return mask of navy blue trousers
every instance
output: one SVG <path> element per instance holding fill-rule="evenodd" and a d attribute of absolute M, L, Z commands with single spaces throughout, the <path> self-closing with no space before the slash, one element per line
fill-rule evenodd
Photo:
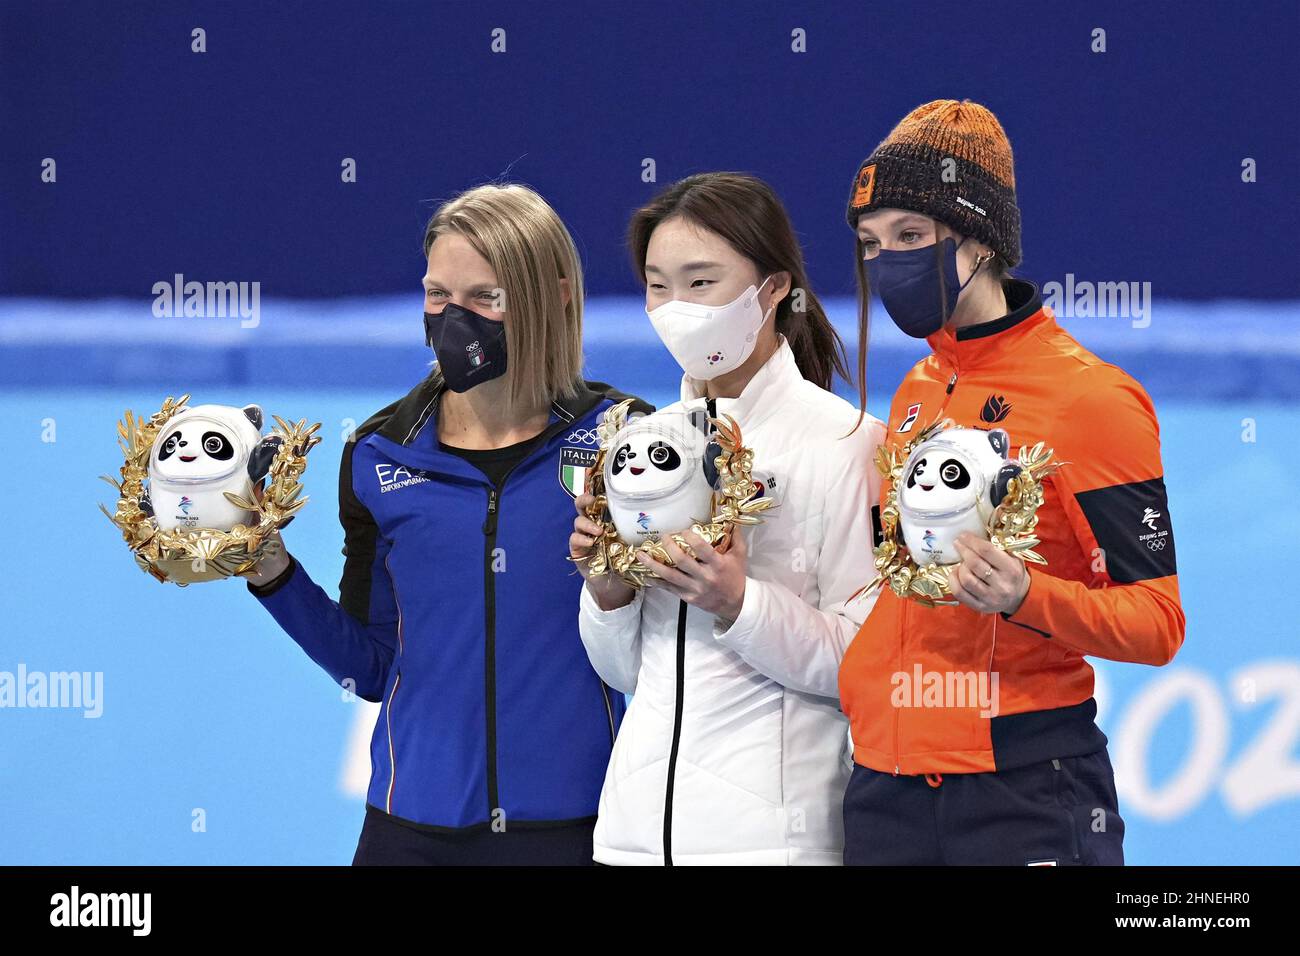
<path fill-rule="evenodd" d="M 844 798 L 845 865 L 1122 865 L 1124 824 L 1118 811 L 1113 771 L 1105 748 L 1088 755 L 1058 758 L 998 772 L 932 775 L 897 775 L 879 772 L 855 764 Z"/>
<path fill-rule="evenodd" d="M 453 832 L 418 829 L 397 821 L 377 808 L 367 805 L 365 819 L 353 861 L 353 866 L 376 865 L 385 866 L 422 865 L 443 866 L 532 865 L 593 866 L 593 844 L 594 820 L 579 824 L 548 827 L 508 829 L 498 833 L 487 829 Z"/>

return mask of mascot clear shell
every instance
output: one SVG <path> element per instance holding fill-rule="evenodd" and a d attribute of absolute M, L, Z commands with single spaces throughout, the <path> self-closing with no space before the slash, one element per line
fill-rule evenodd
<path fill-rule="evenodd" d="M 254 484 L 264 476 L 281 439 L 261 436 L 262 410 L 256 404 L 239 408 L 205 403 L 188 409 L 171 418 L 150 452 L 148 471 L 148 507 L 161 530 L 201 528 L 228 531 L 238 524 L 252 524 L 256 519 L 254 513 L 238 507 L 226 498 L 226 491 L 252 501 Z"/>
<path fill-rule="evenodd" d="M 226 491 L 252 501 L 252 487 L 264 476 L 279 444 L 279 437 L 261 437 L 261 408 L 251 404 L 240 408 L 223 405 L 195 405 L 169 420 L 149 455 L 148 508 L 160 529 L 212 528 L 216 531 L 228 531 L 238 524 L 252 524 L 256 516 L 226 499 Z"/>
<path fill-rule="evenodd" d="M 964 531 L 986 538 L 991 515 L 1006 496 L 1009 482 L 1021 473 L 1020 465 L 1009 460 L 1009 436 L 1003 428 L 989 431 L 960 427 L 945 429 L 913 449 L 904 466 L 902 486 L 898 498 L 899 525 L 905 544 L 917 564 L 951 565 L 962 560 L 954 545 L 955 538 Z"/>
<path fill-rule="evenodd" d="M 610 516 L 623 543 L 635 546 L 654 538 L 683 531 L 710 518 L 718 472 L 715 462 L 721 451 L 716 443 L 710 441 L 707 414 L 701 411 L 662 411 L 630 420 L 615 436 L 611 452 L 604 459 L 604 483 Z"/>

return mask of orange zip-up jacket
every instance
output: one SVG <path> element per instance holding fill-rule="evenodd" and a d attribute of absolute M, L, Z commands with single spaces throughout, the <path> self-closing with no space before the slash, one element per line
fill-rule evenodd
<path fill-rule="evenodd" d="M 897 446 L 936 419 L 951 418 L 958 425 L 1009 432 L 1012 455 L 1042 440 L 1064 465 L 1045 481 L 1037 531 L 1047 566 L 1028 565 L 1031 584 L 1021 607 L 1012 614 L 984 614 L 963 606 L 927 608 L 885 589 L 848 649 L 839 676 L 841 706 L 850 719 L 855 762 L 876 771 L 906 774 L 986 772 L 1095 751 L 1108 743 L 1095 721 L 1094 673 L 1085 656 L 1155 665 L 1169 663 L 1184 639 L 1185 619 L 1179 600 L 1174 544 L 1164 486 L 1157 419 L 1149 396 L 1131 376 L 1086 350 L 1060 326 L 1031 283 L 1013 279 L 1007 293 L 1011 313 L 999 320 L 928 336 L 933 352 L 909 372 L 893 399 L 886 441 Z"/>

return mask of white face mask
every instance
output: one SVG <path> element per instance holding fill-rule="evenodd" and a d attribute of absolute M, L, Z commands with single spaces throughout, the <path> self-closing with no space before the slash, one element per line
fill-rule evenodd
<path fill-rule="evenodd" d="M 753 353 L 758 333 L 772 310 L 763 313 L 758 303 L 758 294 L 770 276 L 756 289 L 752 284 L 735 300 L 723 305 L 707 305 L 674 300 L 646 312 L 660 338 L 687 375 L 698 380 L 708 380 L 736 369 Z"/>

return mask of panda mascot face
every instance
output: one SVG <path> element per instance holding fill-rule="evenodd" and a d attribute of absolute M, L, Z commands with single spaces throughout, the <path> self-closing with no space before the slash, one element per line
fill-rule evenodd
<path fill-rule="evenodd" d="M 904 466 L 898 499 L 899 525 L 905 543 L 917 566 L 954 564 L 961 560 L 953 542 L 964 530 L 986 538 L 988 520 L 1006 495 L 1007 483 L 1021 471 L 1018 465 L 1008 460 L 1009 437 L 1003 428 L 989 431 L 967 428 L 946 428 L 912 450 Z"/>
<path fill-rule="evenodd" d="M 711 517 L 712 498 L 717 478 L 715 460 L 721 449 L 708 440 L 707 416 L 703 410 L 686 411 L 662 411 L 630 420 L 616 435 L 604 464 L 605 495 L 612 520 L 621 540 L 634 547 L 651 538 L 687 530 L 692 523 L 706 521 Z"/>
<path fill-rule="evenodd" d="M 163 530 L 202 528 L 229 531 L 237 524 L 251 524 L 255 515 L 228 502 L 223 493 L 229 491 L 252 500 L 252 484 L 248 472 L 249 458 L 260 439 L 261 409 L 254 404 L 241 408 L 216 405 L 199 405 L 184 411 L 170 419 L 152 447 L 148 470 L 149 501 L 158 527 Z"/>

